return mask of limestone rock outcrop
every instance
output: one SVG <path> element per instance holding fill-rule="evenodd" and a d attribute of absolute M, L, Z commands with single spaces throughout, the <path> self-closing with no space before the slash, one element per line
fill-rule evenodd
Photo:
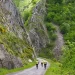
<path fill-rule="evenodd" d="M 36 4 L 36 5 L 33 10 L 32 16 L 29 22 L 29 30 L 28 34 L 29 32 L 29 36 L 31 40 L 31 41 L 36 53 L 38 53 L 38 51 L 42 48 L 46 47 L 46 45 L 50 43 L 48 35 L 47 30 L 44 23 L 44 17 L 46 13 L 45 3 L 47 3 L 45 1 L 47 0 L 42 0 L 40 1 Z"/>
<path fill-rule="evenodd" d="M 20 14 L 18 10 L 15 5 L 14 6 L 13 0 L 0 0 L 0 67 L 5 67 L 11 69 L 11 68 L 15 68 L 23 66 L 23 64 L 25 64 L 29 58 L 30 59 L 31 59 L 35 57 L 36 55 L 34 54 L 38 54 L 39 50 L 41 50 L 41 49 L 46 47 L 48 43 L 49 44 L 50 43 L 49 38 L 47 32 L 47 30 L 44 23 L 44 16 L 46 12 L 45 5 L 46 1 L 45 3 L 46 0 L 40 0 L 33 9 L 32 11 L 32 15 L 28 23 L 28 28 L 30 29 L 26 30 L 26 28 L 24 26 L 23 19 L 22 19 Z"/>
<path fill-rule="evenodd" d="M 4 45 L 2 44 L 0 44 L 0 68 L 3 67 L 10 69 L 13 68 L 21 67 L 22 65 L 22 61 L 19 57 L 15 57 L 15 56 L 8 53 L 5 49 Z"/>
<path fill-rule="evenodd" d="M 18 10 L 15 6 L 13 2 L 13 0 L 0 0 L 0 67 L 3 67 L 11 69 L 11 68 L 15 68 L 23 66 L 24 62 L 25 62 L 26 58 L 32 57 L 32 55 L 28 56 L 24 53 L 27 53 L 24 51 L 30 50 L 32 51 L 32 48 L 28 45 L 27 41 L 28 42 L 26 38 L 27 36 L 24 26 L 23 20 L 22 19 Z M 32 54 L 33 54 L 33 52 L 29 53 Z"/>

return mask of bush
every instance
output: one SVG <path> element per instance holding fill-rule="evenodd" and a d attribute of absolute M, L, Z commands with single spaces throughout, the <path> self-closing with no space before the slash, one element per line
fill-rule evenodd
<path fill-rule="evenodd" d="M 54 12 L 49 12 L 51 13 L 48 13 L 45 19 L 45 20 L 49 22 L 53 21 L 54 16 L 55 16 Z"/>
<path fill-rule="evenodd" d="M 43 49 L 39 51 L 39 55 L 40 57 L 49 58 L 53 58 L 53 53 L 51 49 L 50 50 L 50 46 L 49 48 L 43 48 Z"/>
<path fill-rule="evenodd" d="M 25 12 L 24 15 L 23 20 L 24 18 L 24 22 L 27 21 L 31 14 L 30 12 Z"/>
<path fill-rule="evenodd" d="M 68 33 L 70 30 L 70 25 L 67 23 L 63 23 L 61 26 L 61 32 L 64 34 Z"/>
<path fill-rule="evenodd" d="M 1 25 L 0 27 L 0 31 L 1 33 L 5 33 L 6 32 L 6 28 L 5 27 Z"/>
<path fill-rule="evenodd" d="M 19 4 L 20 0 L 13 0 L 13 1 L 18 8 Z"/>
<path fill-rule="evenodd" d="M 65 40 L 69 40 L 73 42 L 75 42 L 75 31 L 71 31 L 65 35 Z"/>
<path fill-rule="evenodd" d="M 71 43 L 70 41 L 67 41 L 67 46 L 65 46 L 64 50 L 63 48 L 64 53 L 62 59 L 62 63 L 64 68 L 68 68 L 69 69 L 75 70 L 75 62 L 74 64 L 75 60 L 75 43 Z"/>
<path fill-rule="evenodd" d="M 62 16 L 59 15 L 61 14 L 56 14 L 54 18 L 53 19 L 53 20 L 55 24 L 60 24 L 58 25 L 62 24 L 63 20 L 62 21 Z"/>
<path fill-rule="evenodd" d="M 58 35 L 54 34 L 51 36 L 51 40 L 55 41 L 57 37 L 57 36 Z"/>
<path fill-rule="evenodd" d="M 37 1 L 36 0 L 32 0 L 32 3 L 35 4 L 36 4 Z"/>
<path fill-rule="evenodd" d="M 52 23 L 48 23 L 47 21 L 46 25 L 47 29 L 49 32 L 52 31 L 54 32 L 56 29 L 53 25 Z"/>

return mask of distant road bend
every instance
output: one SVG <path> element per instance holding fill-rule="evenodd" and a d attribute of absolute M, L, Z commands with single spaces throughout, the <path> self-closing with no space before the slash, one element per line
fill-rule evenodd
<path fill-rule="evenodd" d="M 43 69 L 45 68 L 41 66 L 41 63 L 43 59 L 38 58 L 39 63 L 38 68 L 37 70 L 35 65 L 34 67 L 21 71 L 16 73 L 8 74 L 9 75 L 44 75 L 50 64 L 47 62 L 47 69 Z"/>

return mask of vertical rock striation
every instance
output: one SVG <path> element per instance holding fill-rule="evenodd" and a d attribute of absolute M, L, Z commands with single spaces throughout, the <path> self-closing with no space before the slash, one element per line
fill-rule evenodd
<path fill-rule="evenodd" d="M 26 61 L 25 58 L 27 58 L 26 54 L 25 53 L 24 55 L 25 51 L 31 50 L 30 51 L 32 50 L 30 46 L 29 46 L 27 42 L 28 42 L 26 38 L 27 36 L 24 26 L 23 21 L 20 15 L 13 2 L 13 0 L 0 0 L 0 67 L 3 67 L 11 69 L 11 68 L 15 68 L 23 66 L 23 62 L 22 62 L 23 60 Z M 6 32 L 4 33 L 2 33 L 4 29 L 2 28 L 4 27 L 6 28 Z M 32 56 L 33 55 L 30 55 L 28 58 Z M 30 54 L 33 54 L 32 51 Z"/>
<path fill-rule="evenodd" d="M 21 38 L 22 38 L 22 34 L 24 31 L 23 27 L 24 29 L 23 24 L 24 26 L 23 21 L 21 18 L 20 14 L 16 8 L 12 0 L 1 0 L 0 3 L 0 7 L 1 11 L 0 12 L 2 13 L 3 17 L 3 22 L 1 24 L 5 25 L 7 27 L 8 31 L 15 33 L 15 35 L 16 35 Z"/>
<path fill-rule="evenodd" d="M 46 28 L 44 22 L 44 18 L 46 11 L 45 6 L 45 2 L 46 4 L 45 0 L 41 0 L 41 1 L 37 3 L 32 12 L 32 16 L 29 22 L 29 26 L 27 27 L 29 27 L 29 31 L 28 31 L 30 39 L 31 39 L 32 45 L 34 48 L 36 53 L 38 53 L 38 51 L 42 48 L 46 47 L 46 46 L 49 42 L 49 40 Z"/>
<path fill-rule="evenodd" d="M 29 29 L 27 32 L 26 29 L 24 27 L 23 21 L 18 10 L 17 8 L 16 10 L 15 4 L 14 6 L 13 0 L 0 0 L 0 27 L 1 25 L 0 30 L 0 36 L 1 34 L 0 41 L 0 67 L 5 67 L 11 69 L 11 68 L 15 68 L 23 66 L 23 64 L 28 60 L 24 60 L 26 59 L 34 57 L 35 56 L 33 55 L 37 53 L 38 55 L 39 50 L 40 50 L 45 47 L 46 47 L 47 44 L 49 44 L 49 39 L 46 28 L 44 22 L 44 16 L 46 12 L 45 7 L 45 2 L 46 4 L 45 0 L 42 0 L 38 3 L 37 3 L 32 12 L 31 20 L 30 18 L 28 25 Z M 3 27 L 7 28 L 6 29 L 6 31 L 4 31 Z M 4 32 L 6 33 L 1 33 Z M 34 53 L 33 52 L 34 49 Z"/>

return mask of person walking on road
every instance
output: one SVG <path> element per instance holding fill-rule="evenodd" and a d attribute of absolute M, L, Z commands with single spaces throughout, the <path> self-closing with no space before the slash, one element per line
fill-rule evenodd
<path fill-rule="evenodd" d="M 43 62 L 41 62 L 41 66 L 43 67 Z"/>
<path fill-rule="evenodd" d="M 45 70 L 47 66 L 47 62 L 45 60 L 44 65 Z"/>
<path fill-rule="evenodd" d="M 38 67 L 39 61 L 36 61 L 36 67 L 38 70 Z"/>

